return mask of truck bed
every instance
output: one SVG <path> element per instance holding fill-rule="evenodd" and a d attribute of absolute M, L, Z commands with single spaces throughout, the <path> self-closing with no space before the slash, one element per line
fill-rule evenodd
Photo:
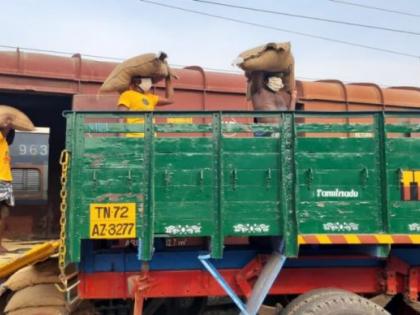
<path fill-rule="evenodd" d="M 420 178 L 420 114 L 415 112 L 335 112 L 331 113 L 291 112 L 161 112 L 157 113 L 113 112 L 68 112 L 67 116 L 67 132 L 66 147 L 70 156 L 66 234 L 67 262 L 80 262 L 81 242 L 87 239 L 96 240 L 139 239 L 138 259 L 147 261 L 153 257 L 155 239 L 172 237 L 203 238 L 208 241 L 208 250 L 213 258 L 222 258 L 226 237 L 258 238 L 277 237 L 285 242 L 285 255 L 296 258 L 300 246 L 311 244 L 333 245 L 338 244 L 364 245 L 369 244 L 420 244 L 420 211 L 418 190 Z M 144 117 L 145 124 L 128 124 L 120 120 L 129 117 Z M 255 117 L 272 119 L 272 123 L 254 123 Z"/>

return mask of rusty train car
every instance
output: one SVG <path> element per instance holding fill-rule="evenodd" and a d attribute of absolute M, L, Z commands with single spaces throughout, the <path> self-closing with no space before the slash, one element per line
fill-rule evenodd
<path fill-rule="evenodd" d="M 55 235 L 57 231 L 59 194 L 59 167 L 58 162 L 59 154 L 64 146 L 65 124 L 62 112 L 66 110 L 111 110 L 115 108 L 118 95 L 98 95 L 97 90 L 117 63 L 85 59 L 78 54 L 68 57 L 35 53 L 23 52 L 19 50 L 0 52 L 0 103 L 12 105 L 26 112 L 33 120 L 37 126 L 50 128 L 48 168 L 43 168 L 48 174 L 48 196 L 46 204 L 27 204 L 19 201 L 9 220 L 9 235 L 18 236 L 37 235 L 44 236 Z M 337 80 L 297 81 L 298 99 L 296 111 L 354 111 L 377 110 L 412 110 L 420 107 L 420 87 L 395 87 L 383 88 L 371 83 L 358 83 L 346 84 Z M 174 104 L 163 108 L 168 111 L 181 110 L 252 110 L 252 106 L 245 98 L 246 81 L 243 75 L 208 71 L 198 66 L 190 66 L 175 70 L 180 79 L 174 82 L 175 89 Z M 157 85 L 154 90 L 158 94 L 163 94 L 163 85 Z"/>

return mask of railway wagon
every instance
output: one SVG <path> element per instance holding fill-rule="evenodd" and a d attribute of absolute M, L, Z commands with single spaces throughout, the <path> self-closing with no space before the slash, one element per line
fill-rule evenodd
<path fill-rule="evenodd" d="M 383 307 L 395 296 L 400 294 L 412 310 L 418 308 L 420 221 L 419 191 L 420 171 L 420 114 L 416 112 L 251 112 L 229 111 L 147 113 L 86 111 L 66 113 L 67 125 L 66 151 L 62 155 L 63 174 L 62 235 L 63 245 L 60 255 L 60 265 L 77 264 L 79 270 L 77 288 L 79 297 L 85 299 L 135 299 L 134 313 L 144 312 L 199 314 L 207 296 L 230 296 L 243 314 L 256 314 L 267 295 L 271 298 L 303 294 L 283 310 L 281 314 L 304 314 L 304 307 L 322 308 L 319 314 L 336 314 L 338 307 L 325 311 L 322 306 L 338 303 L 342 309 L 355 311 L 359 314 L 387 314 Z M 143 116 L 145 124 L 121 124 L 121 118 Z M 257 124 L 254 117 L 270 116 L 278 119 L 276 124 Z"/>

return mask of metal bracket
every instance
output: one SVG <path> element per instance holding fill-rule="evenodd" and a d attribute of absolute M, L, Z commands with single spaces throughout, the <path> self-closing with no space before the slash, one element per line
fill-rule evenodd
<path fill-rule="evenodd" d="M 232 171 L 232 186 L 233 190 L 236 190 L 238 181 L 238 176 L 237 171 L 238 170 L 234 169 Z"/>
<path fill-rule="evenodd" d="M 242 314 L 247 315 L 255 315 L 248 312 L 245 305 L 235 292 L 224 279 L 222 276 L 213 265 L 209 260 L 212 257 L 208 254 L 204 255 L 199 255 L 198 258 L 203 265 L 223 289 L 230 297 L 239 309 L 241 310 Z"/>
<path fill-rule="evenodd" d="M 72 306 L 73 305 L 80 300 L 80 298 L 78 294 L 78 287 L 80 283 L 80 281 L 78 278 L 78 271 L 76 271 L 66 276 L 65 278 L 61 280 L 62 284 L 62 285 L 58 284 L 54 284 L 57 289 L 57 290 L 65 294 L 66 300 L 68 304 L 68 305 Z M 73 283 L 69 285 L 68 282 L 72 280 L 74 280 L 74 282 Z"/>
<path fill-rule="evenodd" d="M 272 253 L 272 254 L 262 269 L 256 282 L 252 289 L 252 293 L 248 300 L 246 306 L 233 289 L 228 284 L 214 266 L 213 266 L 209 260 L 211 255 L 201 255 L 198 257 L 200 261 L 207 270 L 229 296 L 240 310 L 242 315 L 256 315 L 274 282 L 284 265 L 287 257 L 282 254 L 284 249 L 284 242 L 281 242 L 279 249 L 280 252 L 276 251 Z"/>
<path fill-rule="evenodd" d="M 272 171 L 270 167 L 267 171 L 266 178 L 266 189 L 269 189 L 271 187 L 272 175 Z"/>
<path fill-rule="evenodd" d="M 172 176 L 171 178 L 171 173 L 166 169 L 165 168 L 164 177 L 165 186 L 169 186 L 171 182 Z"/>
<path fill-rule="evenodd" d="M 93 170 L 92 177 L 92 179 L 95 185 L 97 185 L 97 177 L 96 170 Z"/>
<path fill-rule="evenodd" d="M 204 180 L 204 171 L 201 169 L 199 173 L 199 182 L 201 192 L 203 190 Z"/>
<path fill-rule="evenodd" d="M 310 190 L 313 182 L 313 179 L 314 177 L 312 168 L 308 168 L 305 173 L 306 177 L 306 182 L 308 190 Z"/>
<path fill-rule="evenodd" d="M 367 168 L 365 166 L 361 171 L 361 183 L 364 188 L 367 184 L 369 176 L 369 172 Z"/>

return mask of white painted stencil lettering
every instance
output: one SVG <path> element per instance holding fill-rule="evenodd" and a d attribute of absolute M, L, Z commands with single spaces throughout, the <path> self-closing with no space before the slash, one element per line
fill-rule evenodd
<path fill-rule="evenodd" d="M 201 232 L 201 226 L 202 225 L 199 224 L 195 225 L 174 225 L 166 226 L 165 229 L 165 233 L 173 235 L 183 235 L 196 234 L 200 234 Z"/>
<path fill-rule="evenodd" d="M 358 231 L 359 229 L 359 224 L 358 224 L 351 222 L 328 222 L 324 224 L 323 223 L 323 227 L 324 231 L 339 232 L 345 232 Z"/>
<path fill-rule="evenodd" d="M 242 224 L 237 224 L 233 226 L 233 228 L 234 232 L 239 233 L 251 233 L 249 234 L 256 233 L 269 232 L 270 230 L 270 225 L 264 224 L 251 224 L 246 223 Z"/>

